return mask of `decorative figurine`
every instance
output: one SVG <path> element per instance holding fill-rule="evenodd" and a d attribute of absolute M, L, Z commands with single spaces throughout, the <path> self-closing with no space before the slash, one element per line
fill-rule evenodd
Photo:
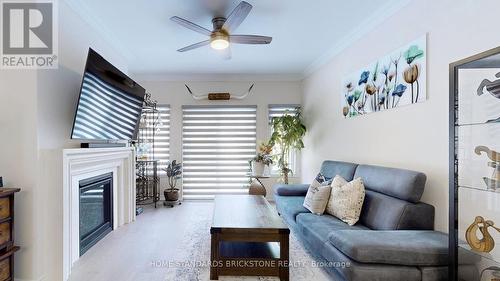
<path fill-rule="evenodd" d="M 491 266 L 482 270 L 480 276 L 478 280 L 482 280 L 483 274 L 486 272 L 491 271 L 492 278 L 491 281 L 500 281 L 500 267 L 496 266 Z"/>
<path fill-rule="evenodd" d="M 489 79 L 484 79 L 479 86 L 477 90 L 477 95 L 481 96 L 484 92 L 484 88 L 494 97 L 498 99 L 500 99 L 500 79 L 495 80 L 493 81 L 487 80 Z M 500 72 L 495 75 L 495 77 L 500 78 Z"/>
<path fill-rule="evenodd" d="M 483 217 L 477 215 L 474 221 L 467 229 L 465 236 L 468 243 L 472 250 L 489 253 L 494 247 L 495 242 L 488 230 L 489 226 L 490 227 L 500 232 L 500 228 L 495 227 L 493 222 L 490 220 L 485 221 Z M 477 233 L 478 229 L 480 231 L 483 237 L 482 239 L 477 238 Z"/>
<path fill-rule="evenodd" d="M 481 155 L 483 151 L 488 157 L 491 161 L 492 162 L 488 162 L 488 166 L 492 167 L 494 170 L 492 175 L 491 178 L 483 177 L 483 179 L 488 189 L 490 189 L 494 190 L 498 188 L 500 188 L 500 153 L 497 152 L 485 146 L 477 146 L 474 151 L 477 155 Z"/>

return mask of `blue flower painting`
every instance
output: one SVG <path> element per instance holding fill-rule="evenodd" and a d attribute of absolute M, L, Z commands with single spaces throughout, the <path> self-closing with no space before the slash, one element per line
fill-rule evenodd
<path fill-rule="evenodd" d="M 405 91 L 406 91 L 407 87 L 405 85 L 401 84 L 400 84 L 398 85 L 397 85 L 395 89 L 392 93 L 393 96 L 398 96 L 400 99 Z"/>
<path fill-rule="evenodd" d="M 399 107 L 405 105 L 426 101 L 426 36 L 422 37 L 398 49 L 357 72 L 344 78 L 341 95 L 342 107 L 342 113 L 344 117 L 352 117 Z"/>
<path fill-rule="evenodd" d="M 367 82 L 369 77 L 370 73 L 369 71 L 363 71 L 358 82 L 358 85 L 361 85 Z"/>

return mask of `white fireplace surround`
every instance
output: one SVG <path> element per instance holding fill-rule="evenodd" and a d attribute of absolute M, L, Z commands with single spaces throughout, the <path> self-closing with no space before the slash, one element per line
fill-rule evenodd
<path fill-rule="evenodd" d="M 125 224 L 135 221 L 136 215 L 135 211 L 136 207 L 135 198 L 135 149 L 128 147 L 122 147 L 120 148 L 101 148 L 67 149 L 63 150 L 63 280 L 68 280 L 73 265 L 79 258 L 80 247 L 79 246 L 79 183 L 81 180 L 108 173 L 113 173 L 113 230 Z"/>

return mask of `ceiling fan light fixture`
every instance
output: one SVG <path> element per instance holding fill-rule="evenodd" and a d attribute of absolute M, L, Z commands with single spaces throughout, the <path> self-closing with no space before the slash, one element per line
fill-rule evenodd
<path fill-rule="evenodd" d="M 223 50 L 229 47 L 229 42 L 227 39 L 221 38 L 219 39 L 215 39 L 211 41 L 210 45 L 213 49 L 218 50 Z"/>
<path fill-rule="evenodd" d="M 215 31 L 211 36 L 210 45 L 213 49 L 218 50 L 223 50 L 229 47 L 229 37 L 225 32 L 221 31 Z"/>
<path fill-rule="evenodd" d="M 252 5 L 245 1 L 241 1 L 230 13 L 227 17 L 218 15 L 212 19 L 213 30 L 211 31 L 199 25 L 185 19 L 175 16 L 171 17 L 171 20 L 186 28 L 209 37 L 209 39 L 193 44 L 177 50 L 179 52 L 184 52 L 205 46 L 210 45 L 212 49 L 221 51 L 226 50 L 223 53 L 225 59 L 230 59 L 231 55 L 230 49 L 230 45 L 235 44 L 257 45 L 270 44 L 273 37 L 257 35 L 236 35 L 232 34 L 246 18 L 252 9 Z"/>

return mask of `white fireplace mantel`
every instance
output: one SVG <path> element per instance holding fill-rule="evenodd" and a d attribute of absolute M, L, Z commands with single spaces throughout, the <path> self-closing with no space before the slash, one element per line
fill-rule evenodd
<path fill-rule="evenodd" d="M 136 206 L 135 199 L 136 195 L 135 174 L 135 150 L 130 147 L 122 147 L 120 148 L 101 148 L 63 149 L 63 280 L 68 280 L 73 265 L 79 258 L 79 181 L 85 179 L 108 173 L 113 173 L 113 230 L 125 224 L 135 221 L 136 215 Z"/>

